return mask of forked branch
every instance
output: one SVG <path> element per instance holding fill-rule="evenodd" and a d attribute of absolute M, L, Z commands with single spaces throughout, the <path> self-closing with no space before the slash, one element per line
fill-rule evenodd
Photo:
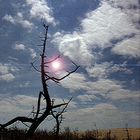
<path fill-rule="evenodd" d="M 52 116 L 55 118 L 56 122 L 56 127 L 54 128 L 56 128 L 55 132 L 57 137 L 59 135 L 60 127 L 61 122 L 62 124 L 63 114 L 64 113 L 68 105 L 72 99 L 71 97 L 70 99 L 67 103 L 63 103 L 64 106 L 62 110 L 57 112 L 52 110 L 51 111 Z M 60 107 L 63 105 L 61 104 L 60 103 L 61 106 Z M 57 106 L 58 106 L 58 105 L 57 104 Z M 54 112 L 55 112 L 55 113 L 54 114 Z"/>

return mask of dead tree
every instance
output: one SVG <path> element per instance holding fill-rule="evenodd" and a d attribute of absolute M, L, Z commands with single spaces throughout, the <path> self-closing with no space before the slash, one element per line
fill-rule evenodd
<path fill-rule="evenodd" d="M 72 64 L 74 65 L 74 69 L 68 72 L 62 77 L 58 78 L 54 76 L 51 76 L 50 72 L 46 71 L 46 69 L 50 63 L 54 61 L 60 57 L 60 55 L 55 58 L 52 60 L 47 61 L 47 56 L 45 55 L 47 39 L 48 30 L 48 26 L 44 24 L 43 25 L 45 30 L 45 34 L 42 41 L 43 41 L 43 44 L 39 45 L 43 47 L 41 55 L 40 54 L 41 60 L 40 69 L 37 69 L 33 62 L 32 64 L 31 62 L 33 68 L 38 72 L 39 72 L 41 76 L 41 80 L 43 89 L 44 90 L 40 91 L 38 98 L 37 108 L 36 112 L 32 112 L 34 113 L 34 117 L 28 118 L 30 117 L 20 116 L 15 118 L 4 124 L 0 124 L 0 132 L 2 129 L 6 129 L 6 127 L 18 121 L 19 121 L 26 125 L 26 122 L 30 123 L 29 129 L 27 131 L 27 137 L 31 137 L 34 133 L 40 124 L 50 115 L 51 115 L 55 118 L 56 122 L 57 129 L 56 133 L 58 134 L 59 132 L 60 124 L 62 121 L 63 120 L 59 121 L 60 116 L 62 116 L 63 112 L 64 112 L 68 105 L 71 100 L 71 98 L 68 103 L 63 103 L 56 105 L 53 104 L 48 90 L 48 81 L 50 81 L 50 80 L 56 83 L 58 83 L 62 80 L 67 77 L 71 74 L 75 72 L 76 72 L 79 67 L 80 66 L 76 65 L 73 61 Z M 44 99 L 46 104 L 45 109 L 44 108 L 42 113 L 41 105 L 41 101 L 42 97 Z M 54 114 L 54 109 L 59 108 L 59 107 L 63 107 L 62 111 L 57 113 L 58 114 Z"/>
<path fill-rule="evenodd" d="M 53 117 L 54 117 L 56 121 L 55 132 L 56 136 L 59 136 L 60 126 L 61 122 L 62 124 L 63 118 L 63 114 L 65 111 L 68 105 L 72 99 L 72 97 L 66 104 L 64 101 L 64 106 L 61 111 L 54 111 L 56 110 L 53 111 L 52 109 L 51 113 Z"/>

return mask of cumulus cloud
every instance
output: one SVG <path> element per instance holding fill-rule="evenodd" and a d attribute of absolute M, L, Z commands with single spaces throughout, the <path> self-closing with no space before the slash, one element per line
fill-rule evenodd
<path fill-rule="evenodd" d="M 138 22 L 137 17 L 137 12 L 136 10 L 133 18 L 129 11 L 135 10 L 135 8 L 128 8 L 137 6 L 137 2 L 132 4 L 131 0 L 127 1 L 103 0 L 100 5 L 96 10 L 88 12 L 85 16 L 80 22 L 80 28 L 75 29 L 75 31 L 69 32 L 58 32 L 52 37 L 54 38 L 52 42 L 57 44 L 60 52 L 67 56 L 74 61 L 81 65 L 85 66 L 88 76 L 86 78 L 85 74 L 73 74 L 61 83 L 63 87 L 67 88 L 72 92 L 81 90 L 89 94 L 94 95 L 93 98 L 96 99 L 96 95 L 100 95 L 104 98 L 117 99 L 116 95 L 118 91 L 118 99 L 126 100 L 130 98 L 130 96 L 134 95 L 135 91 L 127 90 L 121 81 L 118 81 L 113 79 L 109 79 L 109 76 L 114 73 L 121 72 L 124 74 L 133 74 L 132 70 L 126 67 L 124 63 L 120 65 L 113 62 L 102 62 L 100 57 L 100 64 L 96 63 L 96 59 L 93 50 L 96 54 L 96 49 L 103 50 L 106 48 L 110 47 L 111 52 L 113 53 L 131 58 L 138 58 L 140 53 L 139 42 L 138 37 L 139 39 L 139 32 L 137 22 Z M 78 98 L 82 100 L 89 100 L 87 95 L 80 95 Z M 135 97 L 139 96 L 136 93 Z M 130 94 L 126 94 L 127 91 Z M 123 6 L 121 9 L 121 5 Z M 90 79 L 89 81 L 88 75 Z M 113 93 L 116 92 L 116 94 Z"/>
<path fill-rule="evenodd" d="M 1 93 L 0 98 L 0 114 L 2 121 L 1 119 L 1 123 L 4 123 L 14 118 L 14 117 L 21 116 L 26 116 L 31 115 L 32 107 L 32 106 L 36 106 L 37 101 L 37 97 L 28 96 L 22 95 L 17 95 L 12 97 L 9 95 L 2 95 Z"/>
<path fill-rule="evenodd" d="M 4 65 L 0 63 L 0 74 L 5 74 L 9 72 L 9 69 L 7 65 Z"/>
<path fill-rule="evenodd" d="M 86 81 L 86 77 L 82 74 L 78 73 L 74 73 L 72 74 L 68 77 L 61 81 L 61 85 L 64 87 L 69 89 L 71 93 L 72 92 L 79 90 L 87 90 L 91 88 L 89 87 L 88 86 Z"/>
<path fill-rule="evenodd" d="M 107 72 L 109 65 L 110 67 L 110 63 L 106 62 L 99 64 L 95 64 L 95 65 L 91 67 L 87 67 L 86 69 L 90 77 L 99 78 L 105 77 L 104 78 L 108 76 L 108 70 Z"/>
<path fill-rule="evenodd" d="M 89 66 L 94 64 L 96 59 L 94 54 L 93 51 L 94 48 L 104 49 L 108 47 L 112 47 L 112 52 L 119 55 L 130 56 L 135 58 L 139 57 L 139 45 L 139 32 L 137 24 L 138 22 L 138 12 L 135 12 L 134 16 L 132 16 L 133 11 L 129 12 L 125 12 L 126 10 L 122 10 L 119 6 L 119 5 L 123 5 L 125 2 L 125 7 L 129 7 L 130 5 L 134 5 L 131 7 L 137 6 L 137 2 L 132 4 L 131 0 L 127 2 L 123 1 L 124 2 L 118 1 L 112 1 L 104 0 L 102 1 L 101 1 L 100 5 L 96 10 L 88 12 L 85 16 L 80 22 L 80 30 L 79 28 L 74 31 L 70 33 L 64 32 L 58 32 L 53 36 L 54 38 L 52 42 L 56 43 L 58 45 L 59 49 L 60 52 L 67 56 L 71 59 L 78 62 L 80 65 Z M 119 44 L 112 43 L 113 40 L 123 40 L 118 43 Z M 137 35 L 134 37 L 128 38 L 126 39 L 127 36 L 131 36 L 133 34 Z M 115 6 L 111 3 L 118 4 L 118 6 Z M 135 8 L 131 8 L 132 11 Z M 135 21 L 134 23 L 134 19 L 135 17 Z"/>
<path fill-rule="evenodd" d="M 139 27 L 139 11 L 140 5 L 139 0 L 134 0 L 136 1 L 130 0 L 126 0 L 128 1 L 122 0 L 103 0 L 106 1 L 112 6 L 115 8 L 119 8 L 120 9 L 125 13 L 128 15 L 129 15 L 129 17 L 134 24 L 135 24 L 138 29 Z"/>
<path fill-rule="evenodd" d="M 107 2 L 112 6 L 116 8 L 119 8 L 123 10 L 129 9 L 128 10 L 136 9 L 135 10 L 139 8 L 140 4 L 139 6 L 139 0 L 134 0 L 136 1 L 130 0 L 126 0 L 128 1 L 122 0 L 102 0 L 106 2 Z"/>
<path fill-rule="evenodd" d="M 120 9 L 114 8 L 106 2 L 102 2 L 101 6 L 96 10 L 91 12 L 87 13 L 86 18 L 82 20 L 81 25 L 83 29 L 83 35 L 88 44 L 92 46 L 97 44 L 98 46 L 99 47 L 104 48 L 109 46 L 111 40 L 113 39 L 117 39 L 121 38 L 126 35 L 129 35 L 137 31 L 135 27 L 129 19 L 128 15 L 122 12 Z"/>
<path fill-rule="evenodd" d="M 117 81 L 109 79 L 101 79 L 103 78 L 99 79 L 98 81 L 94 82 L 90 82 L 89 85 L 91 89 L 92 90 L 87 92 L 91 93 L 95 93 L 93 92 L 96 91 L 98 92 L 96 93 L 105 94 L 112 91 L 117 90 L 122 88 L 122 85 L 118 82 L 120 81 Z"/>
<path fill-rule="evenodd" d="M 17 95 L 13 97 L 15 104 L 19 105 L 17 106 L 24 108 L 22 109 L 27 109 L 28 110 L 32 109 L 32 106 L 36 106 L 37 100 L 39 98 L 36 97 L 24 95 Z M 11 100 L 10 98 L 9 100 Z"/>
<path fill-rule="evenodd" d="M 31 7 L 30 12 L 31 17 L 39 19 L 43 19 L 48 23 L 52 23 L 54 25 L 56 24 L 53 16 L 52 15 L 52 10 L 48 5 L 48 3 L 44 0 L 37 0 L 39 1 L 33 0 L 26 0 L 27 5 L 29 5 Z"/>
<path fill-rule="evenodd" d="M 17 50 L 25 50 L 26 46 L 25 48 L 25 45 L 21 44 L 15 44 L 15 45 L 14 49 Z"/>
<path fill-rule="evenodd" d="M 17 25 L 15 24 L 19 24 L 23 27 L 28 29 L 32 29 L 33 25 L 34 24 L 29 21 L 24 19 L 23 14 L 19 12 L 18 12 L 16 16 L 12 16 L 7 14 L 3 17 L 3 20 L 5 20 L 11 23 Z"/>
<path fill-rule="evenodd" d="M 90 86 L 90 90 L 85 91 L 89 94 L 97 96 L 97 97 L 100 96 L 103 98 L 112 100 L 123 101 L 127 101 L 132 99 L 136 100 L 139 99 L 139 91 L 137 90 L 126 89 L 124 85 L 119 81 L 108 79 L 102 79 L 102 78 L 95 82 L 91 82 L 87 84 Z"/>
<path fill-rule="evenodd" d="M 15 76 L 11 73 L 7 73 L 9 74 L 0 75 L 0 80 L 7 81 L 8 82 L 13 81 L 14 78 L 15 80 Z"/>
<path fill-rule="evenodd" d="M 126 123 L 129 123 L 129 126 L 133 127 L 134 124 L 130 122 L 132 122 L 132 120 L 136 120 L 139 121 L 139 114 L 135 113 L 137 112 L 129 111 L 125 111 L 125 112 L 120 110 L 115 106 L 111 104 L 105 103 L 101 103 L 92 107 L 81 109 L 80 109 L 76 111 L 68 112 L 65 114 L 66 118 L 66 120 L 63 124 L 64 126 L 68 126 L 72 128 L 76 128 L 76 126 L 79 126 L 79 129 L 82 130 L 86 130 L 86 128 L 92 129 L 96 129 L 94 127 L 95 122 L 97 126 L 99 128 L 105 128 L 120 127 L 124 127 Z M 135 126 L 139 127 L 138 124 L 135 124 Z M 71 123 L 72 122 L 74 123 Z"/>
<path fill-rule="evenodd" d="M 127 123 L 129 123 L 129 126 L 133 126 L 133 124 L 131 124 L 132 120 L 139 120 L 139 116 L 136 112 L 132 111 L 122 111 L 114 105 L 113 105 L 109 103 L 100 103 L 92 107 L 87 107 L 82 109 L 75 108 L 76 103 L 72 101 L 71 103 L 70 101 L 70 108 L 71 108 L 68 112 L 64 113 L 65 120 L 62 125 L 65 127 L 66 126 L 68 126 L 72 128 L 77 128 L 78 125 L 79 127 L 79 129 L 82 130 L 86 130 L 87 128 L 92 129 L 93 129 L 95 123 L 99 128 L 103 128 L 118 127 L 116 126 L 123 127 Z M 24 95 L 18 95 L 11 97 L 8 95 L 2 95 L 1 93 L 0 100 L 0 111 L 1 119 L 2 119 L 1 123 L 5 123 L 6 122 L 12 118 L 18 116 L 24 116 L 30 115 L 31 110 L 33 105 L 36 106 L 37 98 L 37 97 L 30 96 Z M 60 103 L 63 101 L 59 98 L 56 98 L 55 103 Z M 139 124 L 135 124 L 136 127 Z M 84 124 L 82 123 L 85 122 Z"/>
<path fill-rule="evenodd" d="M 15 22 L 14 18 L 10 15 L 5 15 L 3 18 L 3 19 L 12 23 L 13 24 L 15 24 Z"/>
<path fill-rule="evenodd" d="M 12 48 L 18 51 L 26 51 L 30 54 L 31 58 L 35 58 L 37 56 L 35 50 L 29 47 L 25 46 L 25 45 L 20 43 L 16 43 L 14 47 Z"/>
<path fill-rule="evenodd" d="M 9 64 L 4 64 L 0 63 L 0 80 L 9 82 L 14 80 L 15 78 L 14 74 L 13 73 L 19 70 L 18 68 Z"/>
<path fill-rule="evenodd" d="M 26 95 L 16 95 L 11 97 L 11 95 L 0 94 L 0 114 L 1 118 L 0 118 L 1 120 L 2 118 L 1 123 L 4 123 L 14 118 L 14 117 L 21 116 L 28 116 L 32 117 L 33 114 L 30 112 L 33 111 L 33 105 L 34 107 L 34 111 L 36 110 L 38 97 Z M 68 99 L 67 99 L 61 100 L 63 99 L 58 98 L 54 98 L 55 100 L 55 102 L 53 103 L 58 104 L 63 103 L 64 101 L 65 100 L 66 103 L 67 101 L 68 103 Z M 71 101 L 68 106 L 68 109 L 71 110 L 75 108 L 76 108 L 76 102 L 72 101 Z M 45 102 L 44 100 L 41 100 L 41 109 L 45 108 L 46 103 Z M 41 128 L 46 128 L 46 124 L 50 123 L 51 126 L 53 124 L 51 123 L 47 121 L 47 122 L 42 124 Z M 21 129 L 21 124 L 20 127 Z"/>
<path fill-rule="evenodd" d="M 95 63 L 94 66 L 88 67 L 86 67 L 86 71 L 87 71 L 89 76 L 95 78 L 109 78 L 107 77 L 113 73 L 120 72 L 127 74 L 132 74 L 133 72 L 128 68 L 126 68 L 126 64 L 124 63 L 123 63 L 119 65 L 120 64 L 115 64 L 112 62 L 103 62 L 99 64 Z"/>
<path fill-rule="evenodd" d="M 140 34 L 139 29 L 139 9 L 140 5 L 138 0 L 133 1 L 133 0 L 124 1 L 124 0 L 123 1 L 119 0 L 104 0 L 104 1 L 109 3 L 113 8 L 121 10 L 122 13 L 126 13 L 125 14 L 128 20 L 128 23 L 132 23 L 130 24 L 136 29 L 132 31 L 134 32 L 132 33 L 136 34 L 136 35 L 130 38 L 128 38 L 117 44 L 115 46 L 112 51 L 117 54 L 126 56 L 135 57 L 133 58 L 139 57 L 140 43 L 139 39 L 140 37 L 139 32 Z M 123 27 L 126 28 L 128 27 Z M 121 27 L 120 29 L 122 29 Z"/>
<path fill-rule="evenodd" d="M 112 52 L 123 56 L 128 56 L 136 58 L 139 58 L 140 56 L 140 39 L 139 41 L 140 35 L 138 35 L 132 38 L 126 39 L 121 42 L 120 42 L 117 44 L 115 46 L 112 50 Z"/>
<path fill-rule="evenodd" d="M 10 95 L 2 95 L 1 93 L 0 100 L 0 114 L 5 113 L 9 116 L 10 114 L 14 115 L 14 113 L 19 116 L 22 115 L 28 116 L 27 115 L 27 114 L 29 115 L 32 110 L 33 105 L 35 110 L 36 108 L 38 97 L 29 96 L 25 95 L 16 95 L 11 97 Z M 44 103 L 40 105 L 46 104 Z"/>
<path fill-rule="evenodd" d="M 121 84 L 117 81 L 109 79 L 105 79 L 101 78 L 95 81 L 89 81 L 83 74 L 75 73 L 71 75 L 62 81 L 61 84 L 63 87 L 67 88 L 71 91 L 83 90 L 87 92 L 88 93 L 107 93 L 107 92 L 116 90 L 122 88 Z"/>
<path fill-rule="evenodd" d="M 77 98 L 78 99 L 84 102 L 96 100 L 99 100 L 100 98 L 111 99 L 109 100 L 127 101 L 131 99 L 137 99 L 139 96 L 139 91 L 136 90 L 126 89 L 124 85 L 123 86 L 123 82 L 111 79 L 101 77 L 98 79 L 94 81 L 90 80 L 82 74 L 76 73 L 73 74 L 68 77 L 69 78 L 64 79 L 61 83 L 62 87 L 69 89 L 69 91 L 75 93 L 73 92 L 80 91 L 84 91 L 85 94 L 83 95 L 78 95 Z"/>
<path fill-rule="evenodd" d="M 132 101 L 133 99 L 135 102 L 139 102 L 140 96 L 139 91 L 133 91 L 133 92 L 129 90 L 125 89 L 119 89 L 114 91 L 113 91 L 107 95 L 109 99 L 110 98 L 112 100 L 119 100 L 123 101 L 130 100 Z"/>
<path fill-rule="evenodd" d="M 80 64 L 81 65 L 85 66 L 87 65 L 91 65 L 93 63 L 94 57 L 90 51 L 90 50 L 87 46 L 83 38 L 79 33 L 75 32 L 74 32 L 71 34 L 65 34 L 58 32 L 57 33 L 53 35 L 54 39 L 52 42 L 58 44 L 59 48 L 59 51 L 65 55 L 66 56 L 67 56 L 72 60 Z"/>
<path fill-rule="evenodd" d="M 0 114 L 4 113 L 6 109 L 7 114 L 8 113 L 10 113 L 21 110 L 18 108 L 19 107 L 13 104 L 7 99 L 4 99 L 0 101 Z"/>
<path fill-rule="evenodd" d="M 30 53 L 31 58 L 35 58 L 37 55 L 34 49 L 30 48 L 28 48 L 28 50 Z"/>

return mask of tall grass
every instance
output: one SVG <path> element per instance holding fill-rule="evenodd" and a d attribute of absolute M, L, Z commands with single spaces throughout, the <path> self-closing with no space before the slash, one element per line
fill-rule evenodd
<path fill-rule="evenodd" d="M 39 130 L 41 131 L 36 131 L 33 136 L 30 140 L 120 140 L 120 138 L 118 138 L 115 136 L 112 137 L 111 134 L 111 130 L 105 131 L 104 130 L 104 134 L 102 131 L 98 130 L 98 133 L 97 130 L 88 131 L 82 132 L 76 131 L 72 131 L 68 128 L 67 128 L 62 132 L 61 132 L 59 136 L 57 136 L 52 132 L 43 131 Z M 30 139 L 26 139 L 26 130 L 21 130 L 16 128 L 12 128 L 14 129 L 11 129 L 0 131 L 0 140 L 28 140 Z M 138 139 L 135 140 L 140 140 L 140 138 Z"/>

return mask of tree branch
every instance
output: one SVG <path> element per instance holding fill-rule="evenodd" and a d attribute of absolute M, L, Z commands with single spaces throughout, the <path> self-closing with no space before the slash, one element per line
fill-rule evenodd
<path fill-rule="evenodd" d="M 43 95 L 43 92 L 40 91 L 38 99 L 37 110 L 35 118 L 36 120 L 38 116 L 40 111 L 40 105 L 41 95 Z"/>
<path fill-rule="evenodd" d="M 0 124 L 1 128 L 4 128 L 16 122 L 17 121 L 26 122 L 33 123 L 34 119 L 26 117 L 17 117 L 4 124 Z"/>
<path fill-rule="evenodd" d="M 52 77 L 51 78 L 48 74 L 47 77 L 48 77 L 47 80 L 51 80 L 57 83 L 60 83 L 58 82 L 64 79 L 73 73 L 77 71 L 77 69 L 81 66 L 77 66 L 73 71 L 69 72 L 67 72 L 69 73 L 64 76 L 60 78 Z"/>
<path fill-rule="evenodd" d="M 41 71 L 40 71 L 34 66 L 34 62 L 31 62 L 31 65 L 37 72 L 41 73 Z"/>
<path fill-rule="evenodd" d="M 51 60 L 44 63 L 44 64 L 48 64 L 51 63 L 59 58 L 60 58 L 61 55 L 58 55 L 58 56 Z"/>
<path fill-rule="evenodd" d="M 55 131 L 57 137 L 59 134 L 60 126 L 61 122 L 62 124 L 63 114 L 68 105 L 72 99 L 71 97 L 70 99 L 67 103 L 59 104 L 61 105 L 56 105 L 56 107 L 62 107 L 60 106 L 65 105 L 65 107 L 63 108 L 61 112 L 57 112 L 55 115 L 53 110 L 51 110 L 51 115 L 55 118 L 56 122 L 56 127 L 55 125 L 56 129 L 56 133 Z M 60 120 L 59 121 L 59 119 L 60 119 Z"/>

